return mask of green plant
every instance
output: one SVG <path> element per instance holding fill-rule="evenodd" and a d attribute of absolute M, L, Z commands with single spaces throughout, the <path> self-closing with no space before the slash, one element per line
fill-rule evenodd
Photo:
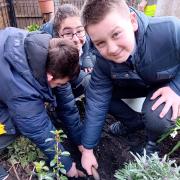
<path fill-rule="evenodd" d="M 117 180 L 179 180 L 180 178 L 180 169 L 174 161 L 167 159 L 167 156 L 165 156 L 161 159 L 159 158 L 157 153 L 153 154 L 151 157 L 147 157 L 146 154 L 146 152 L 144 152 L 144 156 L 136 155 L 132 154 L 136 160 L 133 162 L 126 163 L 124 168 L 119 170 L 115 173 L 115 176 Z"/>
<path fill-rule="evenodd" d="M 37 148 L 35 144 L 34 144 L 29 140 L 26 138 L 22 136 L 21 137 L 16 139 L 16 140 L 13 144 L 8 147 L 8 153 L 9 161 L 14 164 L 19 163 L 20 163 L 23 168 L 28 165 L 28 164 L 33 162 L 39 158 L 44 158 L 44 156 L 41 151 Z"/>
<path fill-rule="evenodd" d="M 44 142 L 55 141 L 54 147 L 53 149 L 49 149 L 46 151 L 55 151 L 55 155 L 53 159 L 51 160 L 50 165 L 52 167 L 53 171 L 53 173 L 49 173 L 48 171 L 49 171 L 46 167 L 44 162 L 40 162 L 38 165 L 37 161 L 35 166 L 36 168 L 36 173 L 38 177 L 43 177 L 45 176 L 49 178 L 50 177 L 56 177 L 57 179 L 58 180 L 67 180 L 67 177 L 62 174 L 66 174 L 66 169 L 65 171 L 64 166 L 60 161 L 60 157 L 63 156 L 69 156 L 70 154 L 70 153 L 66 151 L 62 151 L 59 147 L 59 143 L 63 142 L 63 139 L 68 137 L 62 132 L 64 131 L 61 130 L 54 130 L 56 131 L 51 131 L 52 134 L 54 134 L 54 138 L 49 138 Z M 37 172 L 37 168 L 39 169 Z"/>
<path fill-rule="evenodd" d="M 36 31 L 40 29 L 40 26 L 37 24 L 32 24 L 28 26 L 27 27 L 26 29 L 30 32 Z"/>
<path fill-rule="evenodd" d="M 36 162 L 34 163 L 35 167 L 36 174 L 35 172 L 36 176 L 37 174 L 38 180 L 43 180 L 44 179 L 49 180 L 53 180 L 53 173 L 48 172 L 50 171 L 48 167 L 45 165 L 45 161 L 39 161 L 41 162 Z"/>
<path fill-rule="evenodd" d="M 177 120 L 174 128 L 170 129 L 171 130 L 162 135 L 160 139 L 159 138 L 158 143 L 162 142 L 163 140 L 170 136 L 170 137 L 175 138 L 178 134 L 180 131 L 180 118 L 178 119 Z M 180 148 L 180 141 L 178 141 L 171 151 L 168 153 L 168 156 L 178 149 Z"/>

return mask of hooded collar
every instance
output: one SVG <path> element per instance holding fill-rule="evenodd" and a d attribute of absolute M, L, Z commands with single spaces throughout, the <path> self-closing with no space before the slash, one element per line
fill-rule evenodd
<path fill-rule="evenodd" d="M 47 56 L 48 54 L 49 41 L 51 38 L 51 36 L 47 34 L 39 33 L 35 32 L 37 33 L 29 33 L 27 37 L 25 39 L 24 45 L 28 63 L 29 63 L 29 66 L 34 77 L 43 87 L 47 86 L 46 67 Z"/>

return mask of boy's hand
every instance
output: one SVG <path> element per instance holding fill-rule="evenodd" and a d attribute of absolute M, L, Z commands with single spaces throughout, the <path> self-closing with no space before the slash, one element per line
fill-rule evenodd
<path fill-rule="evenodd" d="M 78 148 L 81 153 L 82 153 L 84 149 L 83 145 L 79 145 Z"/>
<path fill-rule="evenodd" d="M 147 4 L 147 1 L 146 0 L 142 0 L 138 5 L 138 10 L 142 12 L 144 12 L 144 10 Z"/>
<path fill-rule="evenodd" d="M 67 176 L 70 177 L 76 177 L 74 178 L 82 177 L 86 177 L 86 175 L 81 171 L 76 168 L 76 165 L 73 161 L 71 169 L 67 172 Z"/>
<path fill-rule="evenodd" d="M 96 168 L 96 169 L 98 168 L 98 164 L 93 152 L 93 149 L 88 149 L 84 148 L 82 153 L 81 164 L 82 162 L 82 167 L 87 171 L 88 175 L 92 175 L 92 167 Z"/>
<path fill-rule="evenodd" d="M 164 107 L 161 112 L 159 116 L 162 118 L 165 116 L 172 106 L 172 115 L 171 120 L 176 120 L 177 118 L 180 114 L 179 115 L 180 107 L 180 96 L 177 95 L 171 88 L 167 86 L 168 87 L 164 87 L 159 89 L 155 92 L 154 93 L 151 98 L 151 100 L 153 100 L 157 98 L 158 97 L 159 97 L 152 107 L 152 110 L 154 110 L 160 105 L 163 103 L 165 103 Z"/>

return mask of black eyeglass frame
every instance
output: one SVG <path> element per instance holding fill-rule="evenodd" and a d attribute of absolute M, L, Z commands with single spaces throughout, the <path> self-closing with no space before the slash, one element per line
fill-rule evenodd
<path fill-rule="evenodd" d="M 68 39 L 72 40 L 75 34 L 78 38 L 82 38 L 86 35 L 85 30 L 80 30 L 74 33 L 72 33 L 68 32 L 70 33 L 59 34 L 59 36 L 65 38 L 70 38 Z M 80 32 L 79 33 L 79 31 L 80 31 Z"/>

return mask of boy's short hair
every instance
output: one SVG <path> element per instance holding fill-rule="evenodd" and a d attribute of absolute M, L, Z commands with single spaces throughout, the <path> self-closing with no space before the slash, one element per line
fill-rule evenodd
<path fill-rule="evenodd" d="M 82 11 L 82 15 L 81 17 L 82 23 L 86 30 L 88 25 L 96 24 L 103 20 L 105 17 L 111 10 L 119 8 L 118 9 L 119 11 L 122 15 L 127 16 L 129 12 L 129 9 L 125 1 L 126 0 L 86 0 L 83 7 Z"/>
<path fill-rule="evenodd" d="M 66 39 L 66 40 L 58 38 L 54 38 L 50 40 L 49 44 L 48 57 L 46 65 L 46 72 L 51 74 L 52 75 L 54 79 L 69 77 L 71 81 L 72 78 L 73 79 L 78 76 L 79 72 L 80 72 L 79 59 L 79 52 L 77 48 L 73 43 L 72 41 Z"/>
<path fill-rule="evenodd" d="M 79 9 L 75 6 L 71 4 L 64 4 L 60 6 L 59 6 L 55 13 L 53 25 L 53 27 L 55 34 L 58 38 L 59 35 L 58 32 L 61 26 L 62 21 L 68 17 L 73 17 L 75 16 L 80 17 L 80 13 Z"/>

